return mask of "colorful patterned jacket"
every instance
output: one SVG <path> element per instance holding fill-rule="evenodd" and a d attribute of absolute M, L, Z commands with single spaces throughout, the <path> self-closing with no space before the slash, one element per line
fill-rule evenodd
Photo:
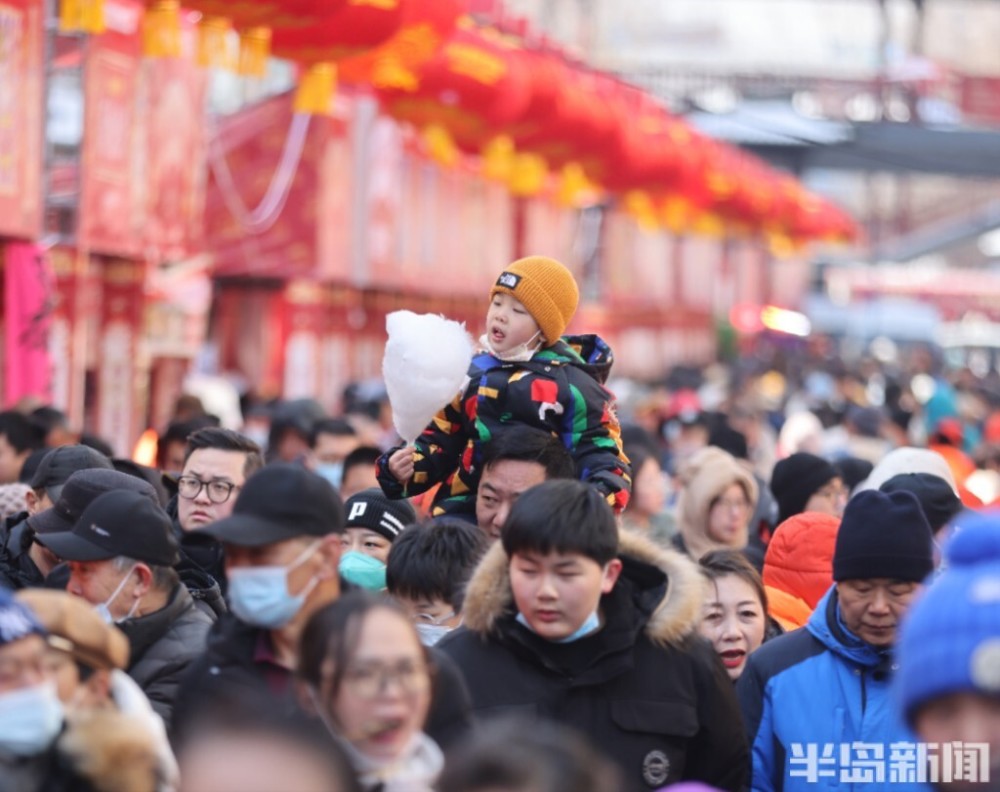
<path fill-rule="evenodd" d="M 619 514 L 628 502 L 631 484 L 629 463 L 621 448 L 620 427 L 613 408 L 613 395 L 603 387 L 614 359 L 610 347 L 596 335 L 567 336 L 525 362 L 506 363 L 485 352 L 475 355 L 469 368 L 469 385 L 433 419 L 416 442 L 415 472 L 405 489 L 388 470 L 388 460 L 400 446 L 385 453 L 377 462 L 378 479 L 384 492 L 392 499 L 417 495 L 442 482 L 431 508 L 431 515 L 450 513 L 474 514 L 484 445 L 507 424 L 522 423 L 557 434 L 574 458 L 579 478 L 596 486 Z"/>

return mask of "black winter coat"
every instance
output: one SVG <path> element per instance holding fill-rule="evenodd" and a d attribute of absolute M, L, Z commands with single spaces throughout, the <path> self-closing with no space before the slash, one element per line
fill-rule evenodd
<path fill-rule="evenodd" d="M 625 790 L 650 790 L 685 780 L 696 780 L 724 789 L 739 789 L 748 773 L 748 750 L 733 687 L 713 649 L 693 632 L 701 614 L 703 582 L 694 564 L 674 551 L 657 547 L 647 539 L 623 531 L 621 549 L 623 571 L 613 591 L 602 598 L 603 629 L 569 644 L 548 642 L 517 622 L 509 581 L 507 557 L 499 543 L 491 549 L 470 581 L 463 611 L 465 627 L 444 638 L 438 646 L 462 669 L 472 697 L 474 716 L 484 718 L 512 715 L 550 719 L 576 727 L 622 768 Z"/>
<path fill-rule="evenodd" d="M 269 664 L 255 662 L 255 655 L 266 631 L 246 624 L 230 613 L 220 619 L 209 635 L 207 650 L 191 667 L 182 682 L 170 727 L 174 743 L 184 740 L 186 729 L 204 713 L 223 706 L 246 691 L 269 692 L 269 675 L 276 675 L 291 708 L 295 706 L 291 672 Z M 431 654 L 437 666 L 430 712 L 424 730 L 443 750 L 465 735 L 471 727 L 469 695 L 459 671 L 447 656 L 432 649 Z"/>
<path fill-rule="evenodd" d="M 27 525 L 28 512 L 23 512 L 7 519 L 4 527 L 0 533 L 0 585 L 13 590 L 44 585 L 44 577 L 29 555 L 29 551 L 34 538 L 34 530 Z"/>
<path fill-rule="evenodd" d="M 197 607 L 186 587 L 179 583 L 174 589 L 165 607 L 147 615 L 127 620 L 118 625 L 129 639 L 131 648 L 130 666 L 126 671 L 142 689 L 149 699 L 154 710 L 169 724 L 180 680 L 191 664 L 203 654 L 213 619 Z"/>

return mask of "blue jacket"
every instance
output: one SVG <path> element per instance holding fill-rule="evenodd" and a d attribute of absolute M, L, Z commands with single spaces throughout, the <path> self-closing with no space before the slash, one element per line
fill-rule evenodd
<path fill-rule="evenodd" d="M 752 789 L 757 790 L 845 791 L 855 789 L 926 789 L 930 787 L 898 777 L 899 772 L 916 771 L 916 737 L 904 724 L 890 696 L 890 679 L 893 665 L 890 651 L 879 651 L 850 633 L 840 619 L 835 585 L 825 594 L 805 627 L 768 642 L 750 657 L 736 687 L 752 748 Z M 855 742 L 875 744 L 876 748 L 864 749 Z M 811 770 L 817 771 L 812 779 L 805 775 Z M 906 750 L 914 755 L 908 761 Z"/>

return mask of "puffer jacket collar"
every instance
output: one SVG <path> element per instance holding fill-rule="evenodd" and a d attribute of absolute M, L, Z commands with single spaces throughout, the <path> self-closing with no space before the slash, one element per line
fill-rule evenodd
<path fill-rule="evenodd" d="M 177 583 L 166 605 L 159 610 L 140 617 L 126 620 L 118 625 L 130 640 L 132 663 L 134 665 L 151 646 L 157 642 L 184 613 L 195 608 L 194 602 L 184 583 Z"/>
<path fill-rule="evenodd" d="M 622 574 L 614 590 L 602 599 L 608 625 L 600 632 L 615 643 L 627 641 L 641 631 L 655 644 L 678 646 L 695 631 L 700 618 L 704 596 L 704 581 L 693 562 L 674 550 L 661 547 L 644 537 L 623 528 L 620 533 L 619 556 L 623 562 Z M 500 543 L 496 543 L 479 564 L 468 585 L 463 614 L 465 628 L 483 636 L 514 636 L 516 610 L 510 585 L 507 556 Z M 547 650 L 574 646 L 545 642 Z M 538 638 L 518 624 L 517 634 Z M 529 639 L 523 636 L 519 643 L 525 644 Z"/>
<path fill-rule="evenodd" d="M 502 361 L 487 352 L 479 352 L 473 358 L 469 373 L 469 378 L 477 378 L 485 372 L 498 368 L 515 368 L 548 373 L 553 367 L 572 366 L 579 369 L 603 385 L 607 380 L 614 362 L 614 355 L 609 345 L 597 335 L 565 336 L 551 346 L 538 352 L 531 360 L 508 362 Z"/>
<path fill-rule="evenodd" d="M 891 664 L 891 650 L 879 650 L 859 638 L 846 629 L 840 620 L 836 586 L 833 585 L 817 606 L 806 626 L 810 633 L 831 651 L 852 663 L 869 669 L 881 669 Z"/>

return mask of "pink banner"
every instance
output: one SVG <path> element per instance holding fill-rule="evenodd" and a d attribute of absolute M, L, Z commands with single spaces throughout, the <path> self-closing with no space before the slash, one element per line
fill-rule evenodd
<path fill-rule="evenodd" d="M 26 396 L 36 396 L 48 403 L 51 396 L 51 366 L 48 348 L 49 330 L 53 306 L 54 283 L 45 254 L 35 244 L 14 242 L 5 246 L 4 279 L 5 352 L 4 403 L 9 405 Z"/>

